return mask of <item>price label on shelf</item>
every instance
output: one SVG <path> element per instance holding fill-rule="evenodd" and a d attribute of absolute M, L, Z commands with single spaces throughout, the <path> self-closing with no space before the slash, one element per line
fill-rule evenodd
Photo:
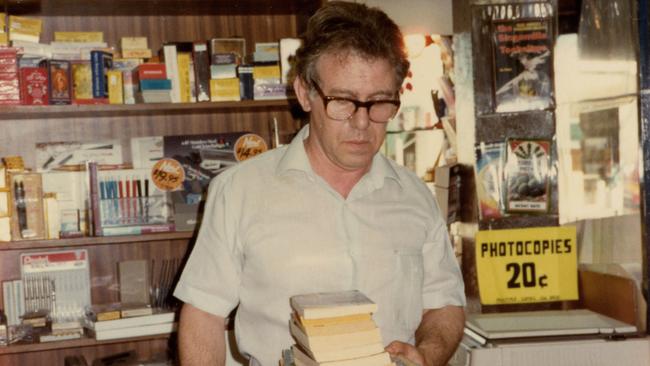
<path fill-rule="evenodd" d="M 543 302 L 567 300 L 574 300 L 578 298 L 577 254 L 576 231 L 575 227 L 543 227 L 539 228 L 480 231 L 476 236 L 476 266 L 481 304 L 506 304 Z"/>

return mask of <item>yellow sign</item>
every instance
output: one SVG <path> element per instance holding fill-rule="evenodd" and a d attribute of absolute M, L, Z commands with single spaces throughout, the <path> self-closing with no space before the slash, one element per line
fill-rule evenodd
<path fill-rule="evenodd" d="M 481 231 L 476 234 L 476 264 L 481 304 L 504 304 L 544 302 L 566 300 L 576 300 L 578 296 L 576 227 L 544 227 L 539 228 Z"/>

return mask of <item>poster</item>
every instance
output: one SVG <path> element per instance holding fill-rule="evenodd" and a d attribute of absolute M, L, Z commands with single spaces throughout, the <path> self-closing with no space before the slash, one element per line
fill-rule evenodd
<path fill-rule="evenodd" d="M 518 19 L 520 20 L 496 21 L 492 23 L 494 67 L 494 92 L 496 112 L 511 112 L 551 108 L 554 104 L 553 96 L 552 67 L 552 37 L 549 19 Z"/>

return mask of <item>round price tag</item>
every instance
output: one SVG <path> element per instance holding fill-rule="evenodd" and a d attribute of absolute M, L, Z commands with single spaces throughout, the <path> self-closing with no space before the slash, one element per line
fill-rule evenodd
<path fill-rule="evenodd" d="M 264 152 L 268 149 L 267 145 L 264 139 L 258 135 L 249 133 L 241 136 L 236 141 L 234 145 L 234 149 L 235 157 L 237 161 L 242 161 Z"/>
<path fill-rule="evenodd" d="M 504 304 L 544 302 L 566 300 L 574 300 L 578 298 L 576 227 L 545 227 L 541 228 L 479 231 L 476 236 L 476 264 L 481 304 Z"/>
<path fill-rule="evenodd" d="M 151 176 L 152 174 L 152 181 L 157 188 L 163 191 L 172 191 L 180 189 L 185 178 L 185 173 L 183 167 L 176 159 L 164 158 L 156 162 L 152 169 Z"/>

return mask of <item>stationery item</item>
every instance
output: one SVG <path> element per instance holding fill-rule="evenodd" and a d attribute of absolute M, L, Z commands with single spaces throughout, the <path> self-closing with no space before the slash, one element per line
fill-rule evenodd
<path fill-rule="evenodd" d="M 118 264 L 120 301 L 123 303 L 149 303 L 149 287 L 148 262 L 145 260 L 129 260 L 127 261 L 120 261 Z"/>
<path fill-rule="evenodd" d="M 12 236 L 12 240 L 39 239 L 46 239 L 46 233 L 43 212 L 43 196 L 41 175 L 38 173 L 11 173 L 10 177 L 13 190 Z"/>
<path fill-rule="evenodd" d="M 86 249 L 24 253 L 20 255 L 21 276 L 24 282 L 25 290 L 25 307 L 27 312 L 34 312 L 42 310 L 47 310 L 52 318 L 58 321 L 64 321 L 68 319 L 77 319 L 83 315 L 85 307 L 90 305 L 90 277 L 88 253 Z"/>
<path fill-rule="evenodd" d="M 122 147 L 119 140 L 106 140 L 86 143 L 82 142 L 58 142 L 36 143 L 36 159 L 37 171 L 44 172 L 54 170 L 81 170 L 87 161 L 94 161 L 104 168 L 112 166 L 119 166 L 124 163 L 122 155 Z"/>
<path fill-rule="evenodd" d="M 148 182 L 151 178 L 151 170 L 147 169 L 106 170 L 98 172 L 96 163 L 88 163 L 88 170 L 90 189 L 90 204 L 93 220 L 93 231 L 96 236 L 123 235 L 134 235 L 157 232 L 165 232 L 174 230 L 172 205 L 168 202 L 166 194 L 154 187 L 150 190 Z"/>
<path fill-rule="evenodd" d="M 176 216 L 175 223 L 178 231 L 193 231 L 199 220 L 198 213 L 201 200 L 211 179 L 239 161 L 263 152 L 267 150 L 267 144 L 260 136 L 244 132 L 192 135 L 164 136 L 163 141 L 165 159 L 171 159 L 179 165 L 184 177 L 180 186 L 180 190 L 176 189 L 171 194 Z M 169 187 L 179 187 L 177 184 Z"/>

